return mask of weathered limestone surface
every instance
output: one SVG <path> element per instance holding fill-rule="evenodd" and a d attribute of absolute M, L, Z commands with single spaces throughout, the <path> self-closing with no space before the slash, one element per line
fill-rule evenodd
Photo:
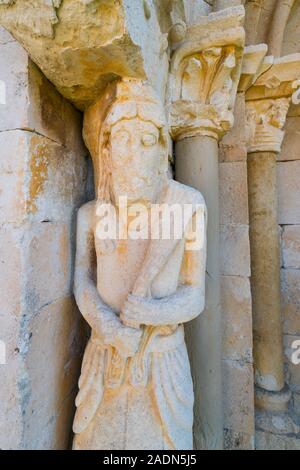
<path fill-rule="evenodd" d="M 299 2 L 295 0 L 285 28 L 282 46 L 282 55 L 284 55 L 296 52 L 300 52 L 299 43 L 299 39 L 300 31 L 299 33 L 300 11 L 300 6 Z"/>
<path fill-rule="evenodd" d="M 300 334 L 300 326 L 299 322 L 300 308 L 300 302 L 299 298 L 300 292 L 300 271 L 297 269 L 281 269 L 281 284 L 282 306 L 283 323 L 284 333 L 292 335 Z"/>
<path fill-rule="evenodd" d="M 80 367 L 84 329 L 73 298 L 69 295 L 62 296 L 42 308 L 31 320 L 29 326 L 32 335 L 26 356 L 26 367 L 28 372 L 29 382 L 24 384 L 28 392 L 26 404 L 24 408 L 24 420 L 26 424 L 26 431 L 24 435 L 24 447 L 28 449 L 68 449 L 71 437 L 70 432 L 73 416 L 73 407 L 76 391 L 75 385 L 77 380 Z M 49 358 L 52 358 L 51 368 L 49 368 Z M 37 366 L 37 356 L 40 364 Z"/>
<path fill-rule="evenodd" d="M 235 443 L 235 448 L 253 449 L 254 445 L 254 431 L 253 408 L 254 397 L 253 374 L 253 369 L 251 364 L 226 359 L 222 361 L 223 372 L 224 371 L 223 377 L 227 377 L 226 384 L 224 391 L 224 409 L 226 410 L 224 420 L 224 427 L 230 431 L 224 434 L 233 436 L 238 433 L 240 442 Z M 244 411 L 241 413 L 236 413 L 236 407 Z"/>
<path fill-rule="evenodd" d="M 279 256 L 278 227 L 276 223 L 277 213 L 277 205 L 273 203 L 276 196 L 276 160 L 274 154 L 266 152 L 262 158 L 261 153 L 253 153 L 248 156 L 249 203 L 250 213 L 250 225 L 251 247 L 253 307 L 255 312 L 253 328 L 255 341 L 254 356 L 256 367 L 256 383 L 268 390 L 279 390 L 283 388 L 283 374 L 281 361 L 282 355 L 282 341 L 280 315 L 280 282 L 279 277 L 280 261 Z"/>
<path fill-rule="evenodd" d="M 300 130 L 299 132 L 300 124 L 300 115 L 293 115 L 292 112 L 289 112 L 286 122 L 285 131 L 285 138 L 284 138 L 281 151 L 277 158 L 278 161 L 300 160 Z M 299 106 L 296 107 L 297 113 L 298 114 L 298 110 Z"/>
<path fill-rule="evenodd" d="M 223 137 L 219 144 L 219 158 L 220 162 L 233 162 L 246 161 L 247 153 L 246 143 L 247 139 L 246 132 L 245 100 L 244 93 L 240 92 L 237 95 L 234 112 L 234 123 L 233 127 L 230 132 Z M 221 185 L 222 183 L 222 175 L 221 177 Z M 240 183 L 237 181 L 238 185 Z M 222 210 L 221 213 L 222 216 Z"/>
<path fill-rule="evenodd" d="M 53 4 L 45 0 L 35 0 L 30 2 L 19 0 L 9 5 L 0 5 L 0 22 L 24 47 L 49 80 L 54 84 L 61 94 L 83 109 L 97 98 L 108 82 L 114 78 L 127 75 L 135 77 L 148 78 L 163 99 L 168 63 L 166 51 L 168 44 L 166 38 L 161 32 L 157 16 L 157 10 L 152 1 L 126 0 L 119 2 L 108 0 L 98 2 L 71 0 L 60 1 Z M 157 9 L 163 8 L 159 3 Z"/>
<path fill-rule="evenodd" d="M 176 145 L 176 179 L 195 188 L 200 188 L 205 197 L 206 203 L 212 214 L 209 220 L 208 229 L 208 241 L 206 288 L 206 299 L 205 310 L 200 318 L 196 319 L 186 328 L 188 349 L 191 360 L 192 371 L 195 388 L 195 405 L 194 409 L 195 417 L 194 435 L 196 448 L 218 448 L 223 446 L 223 420 L 221 382 L 221 319 L 219 315 L 220 304 L 219 295 L 219 212 L 218 207 L 219 203 L 217 191 L 212 191 L 211 181 L 216 182 L 216 188 L 219 184 L 217 145 L 216 141 L 211 137 L 197 136 L 193 138 L 181 139 Z"/>
<path fill-rule="evenodd" d="M 285 268 L 289 268 L 300 269 L 300 225 L 290 225 L 292 226 L 287 225 L 282 227 L 281 244 L 282 242 L 282 266 Z"/>
<path fill-rule="evenodd" d="M 259 450 L 300 450 L 300 440 L 296 437 L 289 437 L 283 436 L 261 431 L 257 431 L 255 438 L 256 449 Z"/>
<path fill-rule="evenodd" d="M 250 257 L 249 234 L 249 229 L 248 225 L 237 224 L 239 225 L 231 224 L 229 225 L 222 225 L 220 228 L 220 246 L 222 246 L 221 255 L 221 273 L 224 275 L 237 275 L 246 277 L 250 276 Z"/>
<path fill-rule="evenodd" d="M 225 163 L 220 163 L 219 167 L 220 175 L 220 222 L 222 225 L 229 224 L 247 224 L 249 220 L 248 211 L 247 182 L 247 167 L 246 162 L 227 162 Z"/>
<path fill-rule="evenodd" d="M 231 360 L 252 363 L 252 337 L 251 300 L 250 283 L 248 278 L 237 276 L 222 276 L 221 284 L 223 325 L 223 357 Z M 226 389 L 232 386 L 225 373 L 224 380 L 226 380 Z"/>
<path fill-rule="evenodd" d="M 300 161 L 279 162 L 277 163 L 278 191 L 279 199 L 278 218 L 279 224 L 300 224 Z"/>
<path fill-rule="evenodd" d="M 71 282 L 72 278 L 74 245 L 74 232 L 72 228 L 75 208 L 85 200 L 87 175 L 86 151 L 81 138 L 81 116 L 55 90 L 30 61 L 22 48 L 1 28 L 0 61 L 7 87 L 6 104 L 0 104 L 0 166 L 1 194 L 0 198 L 1 278 L 2 291 L 0 305 L 1 339 L 6 341 L 7 356 L 5 365 L 1 365 L 1 382 L 6 384 L 1 389 L 0 424 L 1 428 L 0 447 L 4 449 L 66 449 L 69 443 L 75 391 L 84 333 L 76 306 L 72 298 Z M 8 434 L 7 428 L 15 430 Z"/>
<path fill-rule="evenodd" d="M 231 275 L 222 275 L 221 282 L 221 298 L 223 329 L 223 343 L 222 350 L 223 364 L 222 369 L 224 397 L 224 445 L 225 449 L 254 449 L 254 405 L 253 380 L 247 380 L 253 373 L 252 342 L 252 307 L 250 285 L 250 262 L 248 198 L 246 156 L 247 158 L 247 147 L 245 95 L 245 89 L 252 81 L 253 67 L 249 60 L 249 54 L 245 48 L 243 60 L 241 75 L 234 113 L 234 124 L 232 129 L 220 142 L 219 148 L 220 172 L 220 220 L 222 224 L 221 235 L 221 247 L 222 272 L 230 272 Z M 232 231 L 243 233 L 243 243 L 230 244 L 230 240 Z M 237 398 L 244 406 L 234 407 L 232 401 Z M 261 61 L 262 51 L 260 46 L 258 59 L 255 65 Z M 250 51 L 252 61 L 254 52 Z M 228 374 L 228 368 L 233 372 Z"/>
<path fill-rule="evenodd" d="M 269 53 L 276 56 L 284 55 L 284 42 L 286 42 L 287 21 L 294 15 L 293 4 L 296 8 L 297 1 L 293 0 L 287 0 L 283 2 L 279 2 L 276 0 L 247 0 L 245 5 L 246 9 L 246 20 L 245 24 L 246 30 L 246 43 L 250 45 L 262 43 L 268 44 L 269 48 Z M 291 52 L 297 52 L 294 48 Z"/>

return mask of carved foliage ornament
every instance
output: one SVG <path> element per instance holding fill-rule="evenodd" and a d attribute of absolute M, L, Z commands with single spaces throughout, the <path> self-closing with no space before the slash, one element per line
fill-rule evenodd
<path fill-rule="evenodd" d="M 284 137 L 284 133 L 283 129 L 290 103 L 290 98 L 280 98 L 278 99 L 272 99 L 252 101 L 247 103 L 246 111 L 248 146 L 248 153 L 263 151 L 267 151 L 279 153 L 281 149 L 282 142 Z"/>
<path fill-rule="evenodd" d="M 232 101 L 233 82 L 232 73 L 236 65 L 235 50 L 233 46 L 217 47 L 207 49 L 199 53 L 184 59 L 182 66 L 183 71 L 181 81 L 180 99 L 174 102 L 171 108 L 170 114 L 171 120 L 171 130 L 175 139 L 179 139 L 183 137 L 199 134 L 209 135 L 213 137 L 218 138 L 230 129 L 233 124 Z"/>
<path fill-rule="evenodd" d="M 214 13 L 202 19 L 199 24 L 190 28 L 187 32 L 186 38 L 176 49 L 172 58 L 168 90 L 169 114 L 171 134 L 175 140 L 196 135 L 205 135 L 218 139 L 226 133 L 233 126 L 233 111 L 238 83 L 240 77 L 244 39 L 244 32 L 242 25 L 244 14 L 243 7 L 228 8 L 223 12 Z"/>

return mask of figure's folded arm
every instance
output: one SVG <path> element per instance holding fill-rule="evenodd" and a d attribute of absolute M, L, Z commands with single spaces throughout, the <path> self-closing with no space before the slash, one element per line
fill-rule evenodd
<path fill-rule="evenodd" d="M 93 229 L 93 206 L 90 204 L 86 204 L 78 211 L 77 226 L 77 238 L 74 283 L 74 293 L 77 304 L 82 314 L 93 330 L 101 337 L 106 338 L 113 337 L 121 326 L 121 322 L 116 315 L 102 300 L 98 292 L 93 275 L 95 268 L 95 253 Z"/>
<path fill-rule="evenodd" d="M 153 298 L 145 299 L 130 295 L 122 310 L 122 318 L 125 322 L 132 323 L 156 326 L 161 325 L 170 325 L 188 322 L 196 317 L 204 310 L 205 302 L 205 283 L 206 261 L 206 211 L 204 211 L 204 219 L 200 229 L 202 232 L 199 237 L 202 241 L 201 245 L 199 249 L 191 250 L 185 250 L 183 266 L 184 266 L 181 284 L 173 295 L 158 299 Z"/>
<path fill-rule="evenodd" d="M 133 296 L 129 296 L 128 301 L 125 305 L 122 315 L 127 321 L 135 322 L 140 324 L 158 326 L 178 324 L 187 322 L 198 316 L 202 311 L 204 307 L 204 296 L 201 288 L 186 285 L 179 287 L 175 294 L 159 299 L 144 299 Z"/>

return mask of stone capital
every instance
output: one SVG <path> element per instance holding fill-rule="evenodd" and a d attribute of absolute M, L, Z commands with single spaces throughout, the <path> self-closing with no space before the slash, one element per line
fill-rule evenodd
<path fill-rule="evenodd" d="M 247 138 L 248 142 L 248 153 L 259 152 L 271 152 L 280 153 L 282 142 L 284 137 L 284 133 L 283 129 L 290 103 L 290 99 L 285 97 L 282 98 L 257 100 L 255 101 L 248 101 L 246 105 Z"/>
<path fill-rule="evenodd" d="M 281 151 L 281 147 L 284 136 L 284 127 L 288 110 L 292 100 L 295 104 L 299 102 L 300 74 L 300 54 L 294 54 L 276 59 L 271 56 L 265 57 L 256 76 L 255 81 L 246 92 L 246 113 L 247 123 L 248 153 L 259 152 L 273 152 L 278 153 Z"/>
<path fill-rule="evenodd" d="M 198 24 L 188 28 L 185 40 L 176 45 L 173 53 L 168 88 L 168 96 L 169 114 L 171 134 L 175 140 L 198 135 L 210 136 L 217 139 L 221 138 L 233 125 L 233 111 L 241 69 L 245 33 L 243 28 L 244 8 L 240 6 L 227 9 L 201 18 Z"/>

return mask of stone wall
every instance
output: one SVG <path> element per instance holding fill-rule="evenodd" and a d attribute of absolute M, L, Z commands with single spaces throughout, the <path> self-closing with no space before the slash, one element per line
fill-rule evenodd
<path fill-rule="evenodd" d="M 0 104 L 0 220 L 0 267 L 1 291 L 0 311 L 1 323 L 1 337 L 6 343 L 6 365 L 0 365 L 1 383 L 6 385 L 0 388 L 0 447 L 4 449 L 61 449 L 68 448 L 74 402 L 85 330 L 72 295 L 72 287 L 74 248 L 74 222 L 77 209 L 87 198 L 88 167 L 87 154 L 81 138 L 81 116 L 53 87 L 30 60 L 24 50 L 5 30 L 0 28 L 0 77 L 6 88 L 6 103 Z"/>
<path fill-rule="evenodd" d="M 219 146 L 220 204 L 221 244 L 220 248 L 221 258 L 221 295 L 223 330 L 223 360 L 222 364 L 224 409 L 224 442 L 225 448 L 234 449 L 254 449 L 254 400 L 253 377 L 252 336 L 252 317 L 250 279 L 251 270 L 250 264 L 249 225 L 247 176 L 247 154 L 245 130 L 245 98 L 243 93 L 238 93 L 235 110 L 235 124 L 231 132 L 224 137 Z"/>
<path fill-rule="evenodd" d="M 292 392 L 291 412 L 300 426 L 300 366 L 292 364 L 291 359 L 292 352 L 291 345 L 295 340 L 300 340 L 300 106 L 291 106 L 286 123 L 286 133 L 281 154 L 278 159 L 279 213 L 279 219 L 281 238 L 281 279 L 282 313 L 285 350 L 285 365 L 286 379 Z M 283 48 L 284 53 L 292 53 L 299 52 L 300 16 L 300 2 L 295 2 L 285 33 Z M 300 439 L 298 435 L 298 448 L 300 448 Z"/>

